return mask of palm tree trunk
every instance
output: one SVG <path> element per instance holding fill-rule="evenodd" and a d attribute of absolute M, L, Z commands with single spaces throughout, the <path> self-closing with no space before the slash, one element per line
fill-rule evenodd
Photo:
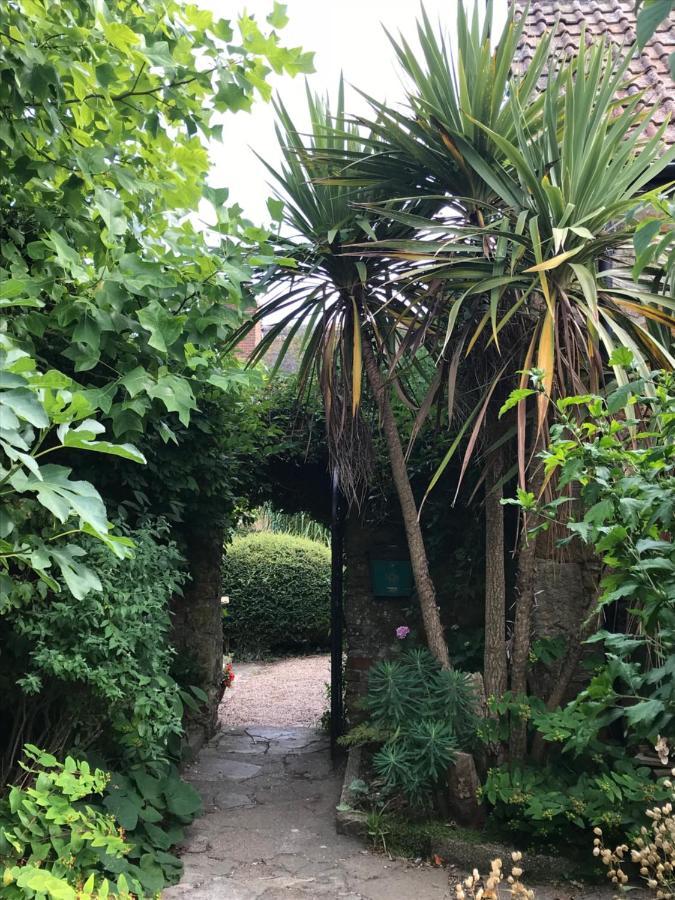
<path fill-rule="evenodd" d="M 450 668 L 450 659 L 438 608 L 435 588 L 429 573 L 428 560 L 418 516 L 418 512 L 409 479 L 400 437 L 391 406 L 387 385 L 385 384 L 368 337 L 364 334 L 362 342 L 362 352 L 365 369 L 377 406 L 388 451 L 390 466 L 401 509 L 416 589 L 419 600 L 425 632 L 429 649 L 444 668 Z"/>
<path fill-rule="evenodd" d="M 486 697 L 501 697 L 507 689 L 507 661 L 505 628 L 506 612 L 506 595 L 504 553 L 504 510 L 501 502 L 503 495 L 501 480 L 503 473 L 503 449 L 499 447 L 494 450 L 490 461 L 486 484 L 485 506 L 485 627 L 484 676 Z"/>
<path fill-rule="evenodd" d="M 512 642 L 511 691 L 515 696 L 527 693 L 527 673 L 531 640 L 532 612 L 534 607 L 535 587 L 535 570 L 536 538 L 528 535 L 529 520 L 524 514 L 521 529 L 516 580 L 516 605 L 514 627 Z M 527 720 L 514 716 L 511 725 L 509 750 L 511 762 L 523 760 L 527 751 Z M 538 497 L 543 482 L 543 466 L 534 473 L 529 489 Z"/>
<path fill-rule="evenodd" d="M 547 710 L 552 711 L 562 704 L 571 682 L 579 672 L 579 664 L 584 648 L 584 642 L 598 628 L 598 602 L 600 595 L 600 567 L 596 559 L 591 559 L 586 562 L 587 569 L 585 581 L 595 581 L 590 590 L 591 599 L 580 624 L 578 636 L 571 642 L 552 691 L 546 703 Z M 546 745 L 539 731 L 534 737 L 531 752 L 533 762 L 541 763 L 544 759 L 546 751 Z"/>

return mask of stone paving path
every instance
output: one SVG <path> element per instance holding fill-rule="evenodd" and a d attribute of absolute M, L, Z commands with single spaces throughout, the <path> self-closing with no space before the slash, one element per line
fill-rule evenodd
<path fill-rule="evenodd" d="M 446 870 L 412 864 L 367 851 L 357 839 L 336 834 L 334 822 L 341 781 L 340 772 L 333 769 L 325 736 L 310 727 L 246 727 L 226 729 L 208 743 L 186 775 L 203 797 L 205 814 L 191 826 L 182 853 L 186 871 L 180 884 L 163 893 L 164 900 L 306 900 L 325 897 L 334 900 L 450 900 L 453 896 Z M 538 888 L 536 900 L 609 900 L 611 890 Z"/>
<path fill-rule="evenodd" d="M 340 792 L 341 774 L 333 769 L 325 736 L 310 728 L 296 727 L 278 728 L 254 726 L 227 730 L 215 736 L 186 775 L 203 796 L 205 815 L 192 825 L 182 854 L 186 870 L 181 884 L 164 892 L 164 899 L 189 897 L 193 900 L 297 900 L 308 898 L 333 898 L 343 900 L 398 900 L 404 898 L 443 900 L 449 896 L 446 873 L 437 869 L 421 869 L 368 852 L 358 840 L 335 833 L 335 807 Z"/>

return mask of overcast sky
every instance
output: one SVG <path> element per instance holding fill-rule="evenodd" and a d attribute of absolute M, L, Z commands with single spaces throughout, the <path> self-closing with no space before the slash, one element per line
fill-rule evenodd
<path fill-rule="evenodd" d="M 357 85 L 371 95 L 392 104 L 403 99 L 403 89 L 390 45 L 381 24 L 394 34 L 401 31 L 412 44 L 415 36 L 415 21 L 420 8 L 416 0 L 339 0 L 330 3 L 325 0 L 287 0 L 287 11 L 290 21 L 281 34 L 285 44 L 315 52 L 315 73 L 307 77 L 313 90 L 334 95 L 341 70 L 347 83 Z M 271 193 L 268 174 L 252 151 L 252 147 L 274 165 L 279 159 L 271 106 L 258 101 L 250 112 L 226 116 L 223 143 L 212 147 L 213 172 L 210 180 L 213 185 L 230 187 L 230 200 L 239 202 L 250 218 L 262 225 L 267 219 L 266 199 Z M 305 122 L 304 76 L 292 79 L 285 76 L 271 80 L 297 124 Z M 432 21 L 440 19 L 450 32 L 456 17 L 456 0 L 426 0 L 425 8 Z M 234 0 L 200 0 L 200 5 L 207 6 L 223 17 L 233 18 L 243 6 L 235 5 Z M 271 0 L 250 0 L 244 7 L 262 23 L 272 7 Z M 356 113 L 365 112 L 367 105 L 354 90 L 347 90 L 347 108 Z M 506 0 L 496 1 L 502 18 Z"/>

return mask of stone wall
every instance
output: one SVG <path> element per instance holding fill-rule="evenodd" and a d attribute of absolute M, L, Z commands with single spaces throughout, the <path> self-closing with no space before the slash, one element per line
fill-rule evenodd
<path fill-rule="evenodd" d="M 396 523 L 380 523 L 375 527 L 364 524 L 358 517 L 351 515 L 345 523 L 345 562 L 346 566 L 344 598 L 346 666 L 345 671 L 345 711 L 350 726 L 365 719 L 365 713 L 359 706 L 359 700 L 366 694 L 368 670 L 374 662 L 390 656 L 396 644 L 395 629 L 404 624 L 414 628 L 419 626 L 415 613 L 410 614 L 415 602 L 410 599 L 374 598 L 371 585 L 370 558 L 383 546 L 400 548 L 401 558 L 407 558 L 407 550 L 403 528 Z"/>
<path fill-rule="evenodd" d="M 395 629 L 400 625 L 406 625 L 417 631 L 423 641 L 421 618 L 415 598 L 395 599 L 375 598 L 371 587 L 370 558 L 378 556 L 378 548 L 391 544 L 399 549 L 401 559 L 406 559 L 408 555 L 403 525 L 391 515 L 387 520 L 372 523 L 353 514 L 348 517 L 345 527 L 345 587 L 344 598 L 346 663 L 345 678 L 345 708 L 349 725 L 366 718 L 359 701 L 366 695 L 368 670 L 375 661 L 391 657 L 400 645 L 395 636 Z M 574 546 L 567 549 L 567 558 L 555 559 L 556 550 L 543 540 L 537 549 L 535 600 L 533 616 L 533 637 L 547 638 L 564 637 L 568 643 L 576 641 L 593 593 L 597 567 L 583 555 L 582 548 Z M 444 628 L 457 630 L 459 634 L 481 628 L 485 619 L 482 594 L 469 591 L 448 576 L 449 555 L 442 550 L 430 564 L 431 575 L 437 590 Z M 530 672 L 531 690 L 546 698 L 557 680 L 561 663 L 548 666 L 535 663 Z M 587 676 L 581 664 L 568 693 L 571 697 L 582 687 Z M 482 507 L 476 503 L 476 515 L 482 516 Z"/>
<path fill-rule="evenodd" d="M 345 672 L 345 706 L 347 718 L 351 725 L 365 718 L 358 702 L 367 692 L 367 673 L 372 663 L 392 656 L 400 645 L 395 635 L 397 626 L 406 625 L 416 631 L 423 642 L 422 622 L 416 598 L 380 598 L 374 596 L 371 583 L 370 560 L 382 555 L 384 547 L 389 556 L 393 547 L 396 558 L 408 559 L 408 551 L 402 522 L 392 516 L 373 524 L 352 513 L 345 522 L 345 582 L 344 599 L 346 667 Z M 482 604 L 466 603 L 466 594 L 459 593 L 444 580 L 445 568 L 441 559 L 431 566 L 431 574 L 437 589 L 443 623 L 446 629 L 455 628 L 460 630 L 481 627 L 483 620 Z"/>
<path fill-rule="evenodd" d="M 219 528 L 204 530 L 194 528 L 184 533 L 184 547 L 190 568 L 190 579 L 184 587 L 182 596 L 174 598 L 172 606 L 173 618 L 172 642 L 177 651 L 177 670 L 188 673 L 188 682 L 202 688 L 209 700 L 195 713 L 188 713 L 187 740 L 189 750 L 193 755 L 217 728 L 218 708 L 223 692 L 223 643 L 221 597 L 221 568 L 223 552 L 223 531 Z"/>

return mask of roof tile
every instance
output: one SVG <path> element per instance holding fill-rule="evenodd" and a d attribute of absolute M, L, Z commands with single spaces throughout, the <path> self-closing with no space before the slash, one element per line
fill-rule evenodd
<path fill-rule="evenodd" d="M 587 40 L 606 36 L 622 47 L 635 43 L 636 18 L 633 0 L 531 0 L 528 7 L 526 0 L 511 0 L 519 16 L 526 15 L 525 27 L 521 39 L 515 69 L 517 73 L 526 71 L 544 31 L 552 28 L 558 22 L 556 46 L 565 53 L 573 52 L 578 46 L 582 28 L 586 28 Z M 670 122 L 663 138 L 670 144 L 675 144 L 675 85 L 669 72 L 669 55 L 675 52 L 675 15 L 663 22 L 641 53 L 637 51 L 629 69 L 637 86 L 631 86 L 626 93 L 634 93 L 638 89 L 645 89 L 645 105 L 657 104 L 646 132 L 652 135 L 670 114 Z"/>

